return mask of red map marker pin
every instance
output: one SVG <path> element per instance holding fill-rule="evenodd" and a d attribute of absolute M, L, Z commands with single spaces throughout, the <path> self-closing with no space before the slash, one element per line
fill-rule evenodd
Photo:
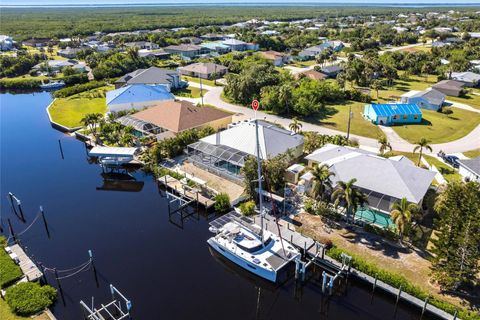
<path fill-rule="evenodd" d="M 251 105 L 254 110 L 255 110 L 256 112 L 259 107 L 259 101 L 257 100 L 253 100 Z"/>

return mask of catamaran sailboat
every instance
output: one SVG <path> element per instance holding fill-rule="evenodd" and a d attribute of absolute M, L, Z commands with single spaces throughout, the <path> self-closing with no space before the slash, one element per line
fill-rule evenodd
<path fill-rule="evenodd" d="M 257 168 L 260 199 L 259 204 L 259 209 L 261 224 L 260 226 L 256 225 L 250 218 L 244 217 L 234 211 L 213 221 L 210 230 L 217 234 L 206 241 L 214 250 L 234 263 L 258 276 L 273 282 L 277 281 L 278 274 L 280 270 L 300 255 L 297 249 L 277 235 L 263 228 L 263 221 L 265 212 L 263 209 L 261 168 L 258 137 L 258 124 L 256 119 L 256 135 L 257 145 L 256 149 L 257 161 Z"/>

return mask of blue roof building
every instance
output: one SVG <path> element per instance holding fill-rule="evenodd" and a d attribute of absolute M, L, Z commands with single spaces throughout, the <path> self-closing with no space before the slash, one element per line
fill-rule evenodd
<path fill-rule="evenodd" d="M 133 84 L 114 90 L 106 92 L 106 102 L 109 112 L 115 111 L 114 112 L 133 109 L 140 110 L 146 107 L 152 106 L 166 100 L 173 100 L 175 99 L 174 95 L 170 93 L 168 87 L 165 85 L 157 85 Z"/>
<path fill-rule="evenodd" d="M 422 120 L 422 113 L 419 107 L 415 104 L 368 104 L 370 105 L 365 105 L 363 114 L 364 118 L 371 121 L 376 124 L 383 125 L 408 124 L 409 123 L 420 123 Z"/>

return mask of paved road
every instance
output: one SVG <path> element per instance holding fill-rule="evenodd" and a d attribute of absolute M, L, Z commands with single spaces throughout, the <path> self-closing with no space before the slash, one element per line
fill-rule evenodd
<path fill-rule="evenodd" d="M 208 90 L 204 97 L 204 103 L 213 105 L 236 114 L 239 119 L 246 119 L 255 117 L 255 111 L 248 107 L 244 107 L 225 102 L 220 98 L 224 87 L 214 87 L 203 85 L 204 89 Z M 441 150 L 447 153 L 457 153 L 476 149 L 480 148 L 480 124 L 472 132 L 460 139 L 451 142 L 431 145 L 435 154 Z M 392 146 L 393 150 L 410 152 L 414 149 L 414 145 L 403 139 L 390 127 L 384 127 L 380 126 Z M 314 131 L 321 134 L 336 135 L 338 134 L 345 135 L 345 132 L 327 128 L 322 126 L 304 122 L 302 123 L 304 131 Z M 271 122 L 278 123 L 287 128 L 292 119 L 257 111 L 257 118 L 266 120 Z M 351 138 L 357 139 L 362 148 L 373 151 L 378 151 L 378 143 L 376 139 L 369 138 L 351 134 Z M 190 85 L 199 87 L 198 83 L 190 82 Z M 462 108 L 473 108 L 466 105 Z M 457 104 L 453 106 L 459 107 Z"/>

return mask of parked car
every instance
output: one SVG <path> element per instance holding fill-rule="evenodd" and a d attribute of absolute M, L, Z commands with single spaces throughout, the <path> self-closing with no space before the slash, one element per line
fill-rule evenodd
<path fill-rule="evenodd" d="M 448 155 L 446 154 L 442 151 L 439 151 L 437 155 L 442 158 L 442 160 L 455 168 L 459 168 L 459 158 L 456 156 L 452 155 Z"/>

